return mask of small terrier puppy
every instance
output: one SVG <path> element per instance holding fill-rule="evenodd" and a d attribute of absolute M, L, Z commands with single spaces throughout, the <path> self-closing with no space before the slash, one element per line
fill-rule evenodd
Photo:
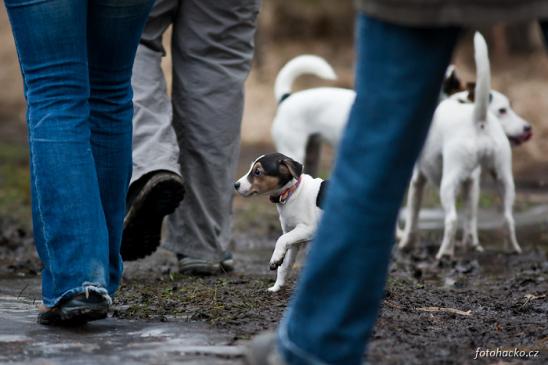
<path fill-rule="evenodd" d="M 322 212 L 322 203 L 328 182 L 302 173 L 303 166 L 298 162 L 280 153 L 272 153 L 258 157 L 252 164 L 248 172 L 234 183 L 234 187 L 239 194 L 245 197 L 256 195 L 270 195 L 270 201 L 276 205 L 280 219 L 283 235 L 278 238 L 270 263 L 270 270 L 278 270 L 275 284 L 267 290 L 271 292 L 277 292 L 284 286 L 300 249 L 305 244 L 312 240 L 315 231 Z"/>

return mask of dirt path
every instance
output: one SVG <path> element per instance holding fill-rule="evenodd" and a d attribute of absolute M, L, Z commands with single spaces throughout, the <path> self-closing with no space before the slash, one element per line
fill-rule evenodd
<path fill-rule="evenodd" d="M 33 253 L 31 234 L 11 221 L 0 221 L 0 279 L 0 295 L 0 362 L 39 363 L 43 360 L 54 364 L 79 361 L 83 364 L 123 363 L 150 364 L 176 362 L 195 364 L 239 364 L 242 344 L 256 333 L 276 327 L 292 292 L 292 286 L 278 294 L 270 294 L 265 290 L 274 282 L 274 274 L 268 270 L 267 262 L 280 229 L 275 209 L 266 199 L 235 200 L 234 242 L 230 245 L 237 264 L 235 273 L 216 277 L 195 278 L 176 274 L 176 258 L 163 248 L 147 259 L 127 264 L 122 286 L 116 298 L 111 319 L 78 331 L 59 331 L 35 325 L 35 304 L 39 297 L 39 264 Z M 525 253 L 521 255 L 506 255 L 501 252 L 505 235 L 500 228 L 500 217 L 488 190 L 484 190 L 481 203 L 480 238 L 487 251 L 482 254 L 457 251 L 457 260 L 439 264 L 432 260 L 439 243 L 442 217 L 433 200 L 423 212 L 420 226 L 423 233 L 419 245 L 409 254 L 403 256 L 395 252 L 381 315 L 370 345 L 370 359 L 373 364 L 444 364 L 547 363 L 548 347 L 548 262 L 546 255 L 548 244 L 548 197 L 540 190 L 519 192 L 516 216 L 519 239 Z M 540 351 L 542 358 L 481 358 L 475 361 L 476 349 Z M 266 150 L 268 146 L 246 147 L 242 152 L 241 172 L 247 168 L 247 163 Z M 78 352 L 86 356 L 74 356 Z"/>
<path fill-rule="evenodd" d="M 161 250 L 148 259 L 129 264 L 110 319 L 78 330 L 57 330 L 35 325 L 35 306 L 39 293 L 38 277 L 0 279 L 0 363 L 6 362 L 38 364 L 43 360 L 53 364 L 70 363 L 87 364 L 119 363 L 142 364 L 170 363 L 199 364 L 240 364 L 243 343 L 256 333 L 276 327 L 292 291 L 291 287 L 275 295 L 265 292 L 275 278 L 265 267 L 276 233 L 273 227 L 265 225 L 261 236 L 236 235 L 239 244 L 235 246 L 236 272 L 222 276 L 197 278 L 175 274 L 175 261 L 169 252 Z M 433 230 L 423 235 L 420 245 L 407 255 L 403 256 L 395 252 L 381 314 L 370 345 L 370 363 L 377 364 L 494 364 L 546 363 L 548 351 L 548 263 L 545 252 L 548 240 L 546 215 L 542 214 L 544 221 L 531 226 L 521 223 L 518 232 L 525 252 L 521 255 L 502 254 L 499 229 L 481 231 L 486 253 L 480 254 L 459 251 L 457 260 L 438 263 L 433 260 L 441 232 Z M 539 351 L 538 357 L 508 358 L 499 357 L 474 359 L 478 350 L 520 350 L 533 357 Z M 244 216 L 250 212 L 236 211 Z"/>
<path fill-rule="evenodd" d="M 133 320 L 123 320 L 111 318 L 78 328 L 55 328 L 40 326 L 35 323 L 36 316 L 35 303 L 32 299 L 21 296 L 18 292 L 20 284 L 32 292 L 38 288 L 38 281 L 34 279 L 0 280 L 1 291 L 0 304 L 0 363 L 21 364 L 77 364 L 81 365 L 96 364 L 169 364 L 167 363 L 225 365 L 238 363 L 243 347 L 230 345 L 231 333 L 214 329 L 198 321 L 180 321 L 172 320 L 168 322 Z"/>

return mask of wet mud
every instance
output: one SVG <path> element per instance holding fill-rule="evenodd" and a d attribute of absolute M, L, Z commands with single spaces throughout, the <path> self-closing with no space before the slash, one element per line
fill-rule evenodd
<path fill-rule="evenodd" d="M 434 261 L 441 237 L 438 220 L 434 215 L 412 252 L 403 254 L 394 249 L 383 305 L 369 347 L 369 361 L 373 364 L 499 364 L 548 363 L 548 261 L 546 257 L 548 246 L 548 221 L 545 212 L 534 207 L 544 201 L 524 204 L 524 220 L 519 220 L 518 237 L 525 253 L 519 255 L 503 253 L 505 234 L 501 229 L 492 226 L 490 216 L 480 217 L 480 239 L 486 250 L 483 254 L 458 248 L 455 260 Z M 275 208 L 265 199 L 258 198 L 245 200 L 238 198 L 235 202 L 234 240 L 228 248 L 235 254 L 236 272 L 216 276 L 202 277 L 185 276 L 178 273 L 174 255 L 162 249 L 149 258 L 127 264 L 122 285 L 115 299 L 111 320 L 121 323 L 127 321 L 148 327 L 183 328 L 201 328 L 209 345 L 217 345 L 216 335 L 223 334 L 220 345 L 239 347 L 255 334 L 276 327 L 288 303 L 304 261 L 302 256 L 288 286 L 276 295 L 265 290 L 275 281 L 275 273 L 268 270 L 268 263 L 276 238 L 281 234 Z M 32 233 L 13 222 L 0 220 L 0 277 L 37 277 L 40 267 L 32 243 Z M 10 296 L 37 299 L 38 279 L 28 289 L 17 282 L 4 279 L 2 284 L 13 287 Z M 476 357 L 478 348 L 482 350 L 523 351 L 528 355 L 521 357 Z M 236 358 L 226 363 L 240 363 Z"/>
<path fill-rule="evenodd" d="M 404 254 L 394 251 L 385 297 L 369 349 L 369 361 L 374 364 L 485 364 L 502 363 L 517 364 L 525 362 L 546 363 L 548 351 L 548 263 L 545 252 L 548 240 L 545 228 L 537 225 L 534 230 L 520 230 L 524 252 L 520 255 L 503 253 L 503 232 L 482 232 L 481 238 L 486 249 L 484 253 L 469 252 L 458 247 L 456 259 L 437 262 L 434 258 L 441 237 L 439 232 L 425 233 L 412 252 Z M 277 234 L 271 226 L 264 225 L 263 236 L 251 237 L 237 234 L 240 243 L 235 251 L 237 264 L 236 272 L 224 275 L 198 278 L 174 273 L 166 266 L 159 272 L 158 266 L 150 268 L 149 273 L 126 278 L 117 298 L 115 316 L 120 318 L 162 321 L 180 320 L 204 322 L 217 329 L 231 334 L 233 344 L 238 344 L 262 331 L 275 328 L 293 291 L 298 270 L 288 288 L 275 295 L 265 291 L 274 282 L 275 274 L 267 270 L 268 257 Z M 527 357 L 475 357 L 478 350 L 527 351 Z"/>

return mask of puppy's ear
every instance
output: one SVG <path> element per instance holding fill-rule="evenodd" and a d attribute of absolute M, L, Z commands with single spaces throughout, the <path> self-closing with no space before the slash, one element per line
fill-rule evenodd
<path fill-rule="evenodd" d="M 302 173 L 303 168 L 301 164 L 289 158 L 285 158 L 285 159 L 280 160 L 279 164 L 280 168 L 280 170 L 287 169 L 288 174 L 294 178 L 298 178 Z"/>
<path fill-rule="evenodd" d="M 457 74 L 454 66 L 449 69 L 443 84 L 443 92 L 448 96 L 449 96 L 458 92 L 464 91 L 464 87 L 461 80 L 460 79 Z"/>
<path fill-rule="evenodd" d="M 466 84 L 466 88 L 468 92 L 468 93 L 467 97 L 469 101 L 474 102 L 475 100 L 475 89 L 476 83 L 474 82 L 469 82 Z"/>

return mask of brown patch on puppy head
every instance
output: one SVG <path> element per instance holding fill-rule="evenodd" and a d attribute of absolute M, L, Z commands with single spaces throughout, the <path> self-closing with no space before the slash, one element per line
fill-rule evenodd
<path fill-rule="evenodd" d="M 280 164 L 279 169 L 281 174 L 286 176 L 287 177 L 297 178 L 301 175 L 302 171 L 302 166 L 295 161 L 291 159 L 287 158 L 280 160 Z"/>
<path fill-rule="evenodd" d="M 266 172 L 263 166 L 260 161 L 255 162 L 248 175 L 247 179 L 251 185 L 251 192 L 255 194 L 265 194 L 269 193 L 278 189 L 280 181 L 279 177 L 270 175 Z"/>
<path fill-rule="evenodd" d="M 282 188 L 292 180 L 298 178 L 302 173 L 302 165 L 288 157 L 279 153 L 273 153 L 261 157 L 255 161 L 247 176 L 247 180 L 251 185 L 251 192 L 257 194 L 266 194 L 274 192 Z"/>

